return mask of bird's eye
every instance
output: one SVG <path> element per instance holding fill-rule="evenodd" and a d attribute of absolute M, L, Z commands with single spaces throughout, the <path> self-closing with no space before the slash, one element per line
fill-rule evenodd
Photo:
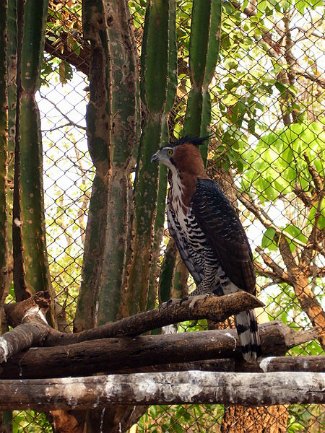
<path fill-rule="evenodd" d="M 173 154 L 173 149 L 168 149 L 167 154 L 169 155 L 167 156 L 172 156 Z"/>

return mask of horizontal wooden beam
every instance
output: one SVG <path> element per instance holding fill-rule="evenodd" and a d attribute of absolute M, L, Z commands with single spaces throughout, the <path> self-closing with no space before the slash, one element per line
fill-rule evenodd
<path fill-rule="evenodd" d="M 193 371 L 187 372 L 141 373 L 134 374 L 53 379 L 15 380 L 0 381 L 0 410 L 21 409 L 49 410 L 54 409 L 80 409 L 103 408 L 110 404 L 141 405 L 164 404 L 189 404 L 193 403 L 236 404 L 251 406 L 286 404 L 292 404 L 325 403 L 325 373 L 286 372 L 268 373 L 224 373 Z"/>
<path fill-rule="evenodd" d="M 203 360 L 180 363 L 168 363 L 128 368 L 119 367 L 114 373 L 128 373 L 151 372 L 187 371 L 194 370 L 216 372 L 274 372 L 278 371 L 301 372 L 321 372 L 325 373 L 325 355 L 322 356 L 284 356 L 259 358 L 258 363 L 248 363 L 243 360 L 238 358 L 233 358 Z"/>
<path fill-rule="evenodd" d="M 236 365 L 240 364 L 242 357 L 236 330 L 215 330 L 164 335 L 146 335 L 133 338 L 127 337 L 87 341 L 67 346 L 62 346 L 35 348 L 14 356 L 0 366 L 0 378 L 39 378 L 77 376 L 86 376 L 97 373 L 113 373 L 120 372 L 126 369 L 130 374 L 134 369 L 149 366 L 169 363 L 169 364 L 225 358 L 236 358 Z M 285 354 L 288 349 L 302 340 L 301 334 L 278 322 L 271 322 L 260 326 L 261 343 L 263 356 Z M 266 361 L 261 365 L 265 368 L 272 366 L 274 361 Z M 258 363 L 251 365 L 260 372 L 260 367 Z M 304 338 L 309 339 L 313 337 L 308 331 Z M 160 371 L 164 371 L 162 367 Z"/>

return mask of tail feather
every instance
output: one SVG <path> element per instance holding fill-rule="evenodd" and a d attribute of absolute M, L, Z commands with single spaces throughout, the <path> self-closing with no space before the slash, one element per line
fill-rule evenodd
<path fill-rule="evenodd" d="M 235 321 L 239 339 L 241 346 L 244 359 L 248 362 L 254 362 L 261 353 L 260 344 L 260 340 L 256 318 L 254 310 L 248 310 L 242 312 L 235 316 Z"/>

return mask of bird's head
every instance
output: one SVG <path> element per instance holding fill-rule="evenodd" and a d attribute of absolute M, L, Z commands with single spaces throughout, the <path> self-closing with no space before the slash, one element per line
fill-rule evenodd
<path fill-rule="evenodd" d="M 152 156 L 151 161 L 161 163 L 167 166 L 172 171 L 176 170 L 180 173 L 182 172 L 197 176 L 204 176 L 205 174 L 204 164 L 200 152 L 199 146 L 210 137 L 192 137 L 186 136 L 176 141 L 168 144 L 162 147 Z"/>

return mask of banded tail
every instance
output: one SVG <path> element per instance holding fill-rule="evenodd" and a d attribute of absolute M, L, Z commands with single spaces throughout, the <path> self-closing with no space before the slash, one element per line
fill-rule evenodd
<path fill-rule="evenodd" d="M 242 312 L 235 316 L 235 321 L 239 339 L 241 346 L 242 352 L 244 359 L 248 362 L 254 362 L 261 353 L 259 332 L 258 331 L 258 327 L 254 310 L 248 310 Z"/>

